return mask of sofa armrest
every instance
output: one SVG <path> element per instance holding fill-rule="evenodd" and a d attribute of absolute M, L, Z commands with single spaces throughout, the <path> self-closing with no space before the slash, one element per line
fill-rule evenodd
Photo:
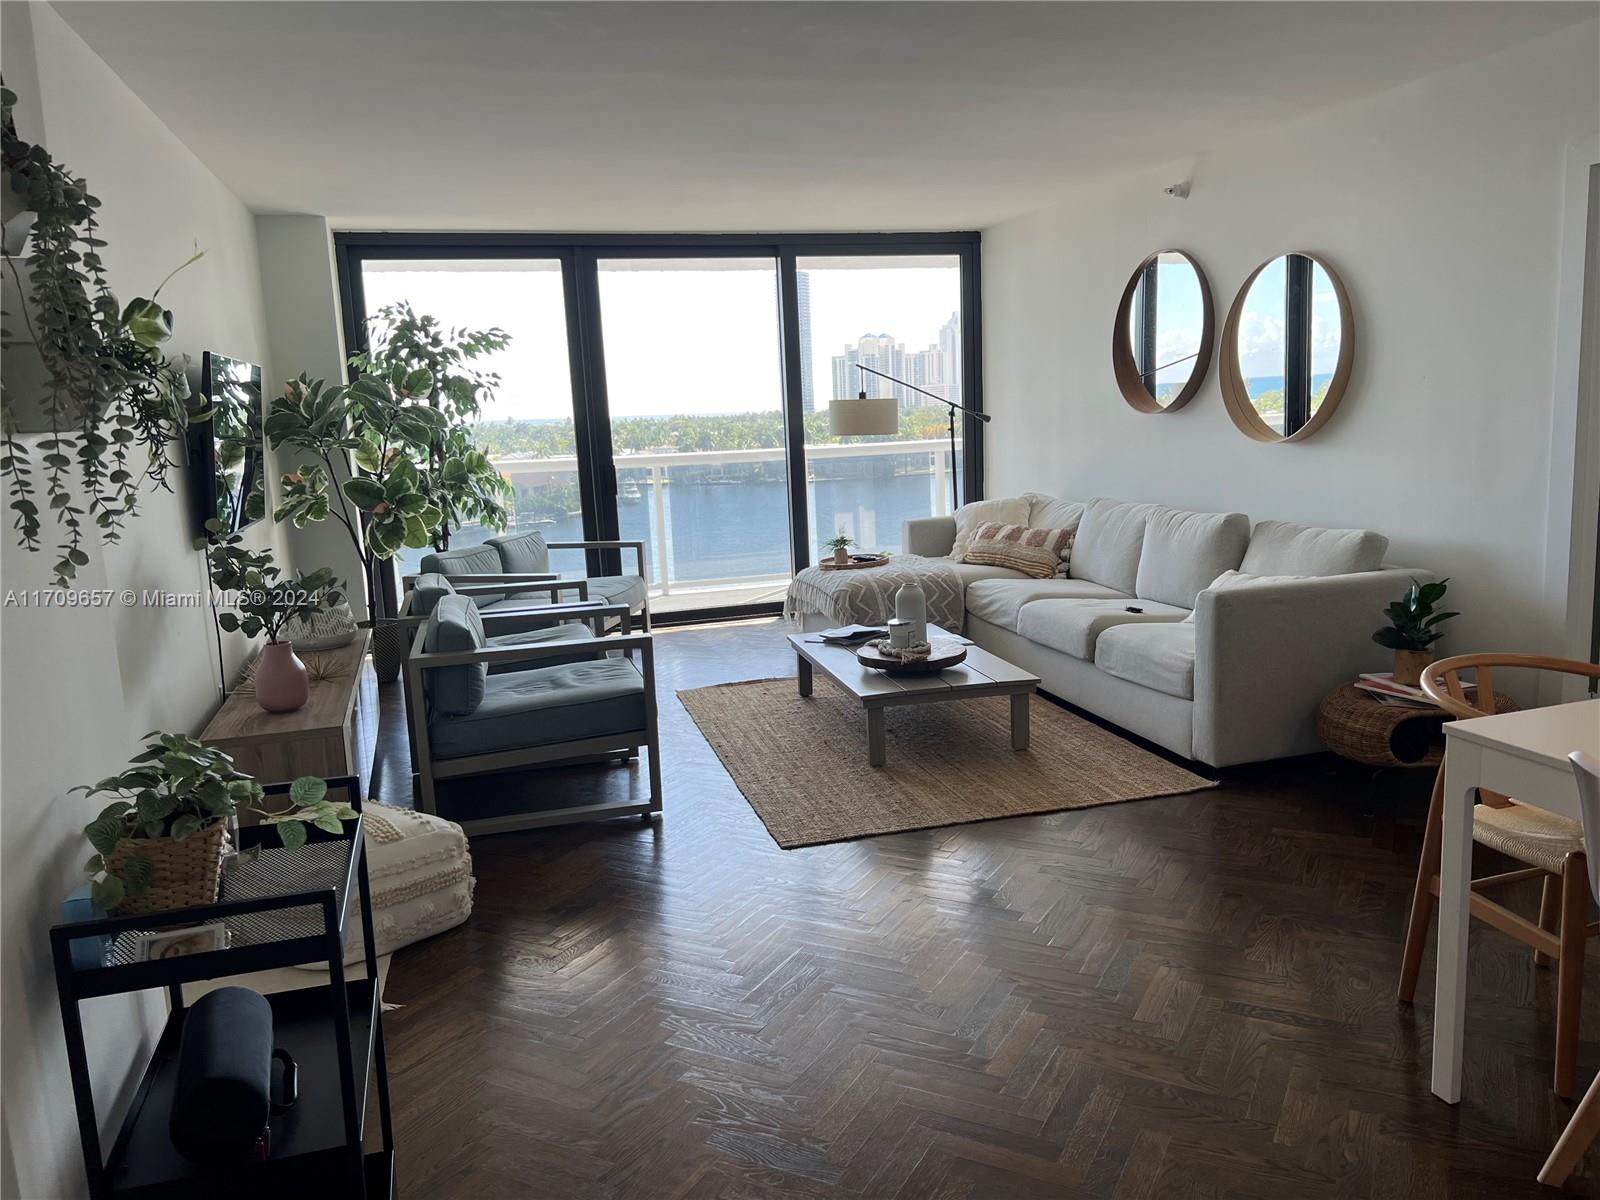
<path fill-rule="evenodd" d="M 1355 679 L 1360 673 L 1389 670 L 1393 654 L 1372 641 L 1372 633 L 1384 624 L 1384 607 L 1403 593 L 1413 578 L 1431 582 L 1437 576 L 1425 570 L 1388 567 L 1380 570 L 1200 593 L 1196 604 L 1193 739 L 1195 757 L 1215 767 L 1317 752 L 1324 748 L 1316 733 L 1315 717 L 1319 702 L 1337 686 Z"/>
<path fill-rule="evenodd" d="M 906 553 L 928 557 L 945 557 L 951 553 L 956 535 L 956 523 L 954 517 L 945 516 L 905 520 L 902 527 L 902 544 Z"/>

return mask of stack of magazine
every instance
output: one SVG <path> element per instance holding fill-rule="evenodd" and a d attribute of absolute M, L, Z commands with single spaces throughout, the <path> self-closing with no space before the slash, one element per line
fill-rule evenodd
<path fill-rule="evenodd" d="M 1355 682 L 1354 686 L 1372 695 L 1382 704 L 1394 706 L 1434 709 L 1439 708 L 1420 687 L 1398 683 L 1394 679 L 1392 673 L 1363 673 Z M 1462 682 L 1463 692 L 1470 697 L 1475 690 L 1475 684 Z"/>
<path fill-rule="evenodd" d="M 817 634 L 817 638 L 824 643 L 836 645 L 855 645 L 871 639 L 885 637 L 889 631 L 883 626 L 871 626 L 859 624 L 853 624 L 846 626 L 822 631 Z"/>

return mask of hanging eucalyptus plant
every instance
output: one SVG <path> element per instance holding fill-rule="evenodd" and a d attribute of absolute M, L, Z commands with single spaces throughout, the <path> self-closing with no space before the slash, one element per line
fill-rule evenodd
<path fill-rule="evenodd" d="M 159 303 L 161 286 L 202 255 L 199 251 L 165 278 L 153 294 L 121 305 L 108 285 L 96 212 L 100 205 L 86 183 L 42 148 L 17 136 L 14 119 L 15 94 L 0 84 L 0 155 L 3 159 L 6 238 L 3 268 L 18 300 L 7 308 L 0 346 L 11 365 L 36 355 L 39 377 L 16 386 L 27 370 L 17 370 L 0 391 L 0 473 L 7 481 L 13 527 L 26 550 L 37 552 L 43 546 L 45 513 L 57 523 L 54 581 L 64 587 L 87 562 L 91 522 L 103 543 L 117 542 L 147 480 L 168 488 L 168 448 L 196 418 L 186 377 L 187 359 L 166 357 L 161 348 L 173 335 L 173 314 Z M 25 252 L 9 238 L 13 220 L 31 214 Z M 43 435 L 31 446 L 20 439 L 24 424 Z"/>

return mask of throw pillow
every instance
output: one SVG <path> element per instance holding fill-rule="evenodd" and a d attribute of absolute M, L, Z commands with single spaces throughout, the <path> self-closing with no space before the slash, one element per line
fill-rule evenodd
<path fill-rule="evenodd" d="M 1074 535 L 1071 531 L 1062 529 L 1034 529 L 1018 524 L 987 522 L 978 528 L 971 545 L 960 560 L 965 563 L 1004 567 L 1018 571 L 1032 578 L 1042 579 L 1064 574 L 1068 565 Z"/>
<path fill-rule="evenodd" d="M 950 556 L 956 561 L 963 561 L 979 526 L 989 522 L 1022 525 L 1028 524 L 1029 502 L 1020 498 L 975 501 L 962 506 L 955 512 L 956 535 Z"/>
<path fill-rule="evenodd" d="M 1292 575 L 1264 576 L 1251 574 L 1235 570 L 1228 570 L 1223 572 L 1204 590 L 1211 591 L 1237 590 L 1243 588 L 1302 581 L 1319 577 L 1307 575 Z M 1188 622 L 1194 622 L 1196 618 L 1195 610 L 1191 610 L 1184 620 Z M 1198 595 L 1196 601 L 1196 609 L 1198 604 Z"/>

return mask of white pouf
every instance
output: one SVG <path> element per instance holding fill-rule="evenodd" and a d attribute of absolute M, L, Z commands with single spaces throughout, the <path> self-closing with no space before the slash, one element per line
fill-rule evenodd
<path fill-rule="evenodd" d="M 474 882 L 469 845 L 460 826 L 443 818 L 368 801 L 363 808 L 377 955 L 382 956 L 465 922 L 471 911 Z M 364 955 L 359 896 L 352 896 L 345 963 L 360 961 Z"/>

